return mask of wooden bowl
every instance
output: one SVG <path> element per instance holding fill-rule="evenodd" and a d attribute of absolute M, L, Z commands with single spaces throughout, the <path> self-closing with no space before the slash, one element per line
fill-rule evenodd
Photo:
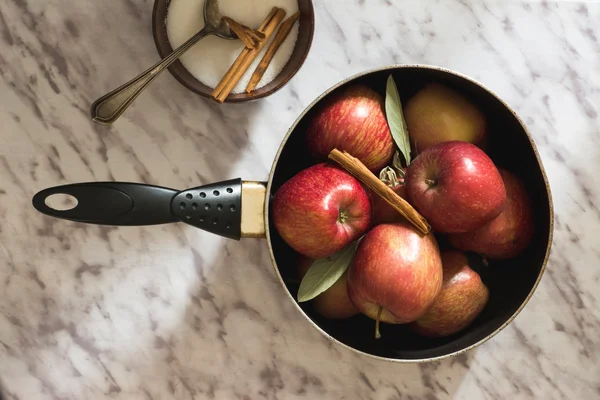
<path fill-rule="evenodd" d="M 231 93 L 224 102 L 233 103 L 245 102 L 269 96 L 285 86 L 300 69 L 309 53 L 314 34 L 315 18 L 312 0 L 298 0 L 298 4 L 301 15 L 299 19 L 299 29 L 298 38 L 293 52 L 289 60 L 277 77 L 263 87 L 256 89 L 249 94 L 245 93 Z M 168 7 L 171 0 L 155 0 L 153 12 L 153 34 L 156 47 L 161 58 L 167 57 L 173 50 L 167 37 L 166 22 Z M 210 98 L 212 89 L 198 80 L 177 60 L 168 69 L 175 79 L 190 90 L 206 98 Z"/>

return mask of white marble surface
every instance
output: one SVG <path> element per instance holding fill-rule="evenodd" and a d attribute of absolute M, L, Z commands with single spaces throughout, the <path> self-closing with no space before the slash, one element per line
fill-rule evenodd
<path fill-rule="evenodd" d="M 314 46 L 304 67 L 287 87 L 272 97 L 253 104 L 217 106 L 190 94 L 167 73 L 154 83 L 111 129 L 92 125 L 87 114 L 90 102 L 158 60 L 151 35 L 152 0 L 90 1 L 48 0 L 16 0 L 0 2 L 0 378 L 7 400 L 68 399 L 404 399 L 600 399 L 600 125 L 600 4 L 596 1 L 454 0 L 316 0 L 317 26 Z M 270 264 L 265 241 L 226 241 L 181 224 L 140 228 L 111 228 L 81 225 L 43 217 L 30 206 L 31 195 L 44 187 L 80 181 L 129 180 L 183 188 L 228 178 L 265 179 L 281 138 L 300 112 L 322 91 L 351 74 L 390 63 L 424 63 L 446 66 L 479 79 L 506 99 L 524 117 L 537 143 L 552 186 L 556 211 L 555 241 L 548 270 L 530 303 L 511 325 L 492 340 L 465 355 L 442 362 L 419 365 L 394 365 L 360 357 L 328 342 L 302 319 L 285 297 Z"/>

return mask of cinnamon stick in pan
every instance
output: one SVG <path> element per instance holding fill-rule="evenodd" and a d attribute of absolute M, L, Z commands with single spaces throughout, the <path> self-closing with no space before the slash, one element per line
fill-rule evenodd
<path fill-rule="evenodd" d="M 373 191 L 380 196 L 397 211 L 417 228 L 422 234 L 426 234 L 430 233 L 432 228 L 424 217 L 405 200 L 397 194 L 388 186 L 379 179 L 359 160 L 346 152 L 342 152 L 337 149 L 331 151 L 328 157 L 339 164 L 346 170 L 362 182 Z"/>

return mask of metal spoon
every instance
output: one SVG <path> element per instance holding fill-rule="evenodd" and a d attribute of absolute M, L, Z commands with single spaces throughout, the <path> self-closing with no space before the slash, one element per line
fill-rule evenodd
<path fill-rule="evenodd" d="M 91 116 L 93 121 L 99 124 L 107 125 L 112 123 L 120 117 L 120 116 L 145 88 L 168 67 L 201 39 L 211 34 L 226 39 L 234 39 L 238 38 L 232 32 L 229 27 L 222 19 L 218 4 L 218 0 L 206 0 L 204 7 L 204 14 L 205 26 L 198 32 L 161 61 L 154 65 L 144 72 L 118 88 L 106 94 L 94 102 L 91 107 Z"/>

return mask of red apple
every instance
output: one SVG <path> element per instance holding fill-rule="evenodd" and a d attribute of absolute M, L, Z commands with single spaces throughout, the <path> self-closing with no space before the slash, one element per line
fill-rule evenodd
<path fill-rule="evenodd" d="M 516 257 L 530 245 L 534 232 L 534 219 L 531 200 L 524 184 L 517 176 L 505 169 L 500 169 L 500 173 L 503 179 L 507 194 L 506 204 L 499 216 L 477 229 L 471 232 L 449 235 L 449 241 L 455 247 L 462 250 L 476 252 L 491 259 L 506 259 Z"/>
<path fill-rule="evenodd" d="M 347 288 L 347 279 L 348 271 L 346 271 L 331 287 L 316 297 L 311 301 L 316 312 L 325 317 L 333 319 L 345 319 L 357 315 L 359 312 L 349 298 Z M 310 268 L 314 260 L 303 257 L 302 256 L 297 266 L 298 273 L 301 280 Z"/>
<path fill-rule="evenodd" d="M 404 114 L 408 129 L 410 133 L 411 145 L 416 154 L 439 143 L 447 141 L 459 140 L 475 144 L 484 149 L 488 137 L 486 118 L 479 108 L 469 99 L 461 93 L 448 86 L 437 83 L 430 83 L 425 86 L 409 99 L 404 109 Z"/>
<path fill-rule="evenodd" d="M 467 232 L 478 228 L 499 215 L 506 201 L 506 191 L 501 175 L 491 159 L 480 149 L 472 144 L 460 141 L 449 141 L 430 147 L 419 155 L 408 168 L 405 180 L 406 191 L 409 201 L 428 221 L 435 231 L 446 233 Z"/>
<path fill-rule="evenodd" d="M 394 144 L 384 111 L 384 99 L 375 91 L 365 86 L 358 84 L 354 84 L 326 98 L 309 121 L 307 132 L 307 141 L 309 150 L 315 158 L 325 160 L 334 148 L 347 152 L 358 159 L 373 172 L 377 173 L 390 162 L 394 152 Z"/>
<path fill-rule="evenodd" d="M 443 282 L 441 290 L 430 309 L 416 321 L 410 324 L 411 329 L 421 335 L 432 337 L 442 337 L 454 334 L 468 327 L 473 321 L 484 309 L 489 299 L 489 291 L 487 287 L 482 281 L 479 275 L 469 267 L 467 257 L 463 253 L 456 251 L 446 251 L 441 254 L 443 266 Z"/>
<path fill-rule="evenodd" d="M 432 234 L 422 235 L 407 221 L 398 223 L 378 225 L 366 234 L 359 244 L 348 271 L 348 292 L 351 300 L 362 313 L 377 321 L 376 337 L 378 337 L 378 321 L 394 324 L 406 323 L 416 320 L 432 305 L 441 288 L 442 280 L 442 265 L 437 241 Z"/>
<path fill-rule="evenodd" d="M 327 163 L 321 163 L 303 170 L 282 185 L 275 194 L 272 201 L 272 216 L 276 229 L 286 243 L 300 254 L 315 259 L 331 256 L 365 233 L 371 222 L 371 206 L 369 196 L 366 190 L 358 180 L 341 168 Z"/>
<path fill-rule="evenodd" d="M 384 223 L 390 223 L 403 221 L 404 217 L 397 211 L 386 201 L 376 193 L 370 192 L 373 214 L 372 225 L 378 225 Z M 404 178 L 398 177 L 395 171 L 389 167 L 385 167 L 380 174 L 380 179 L 385 183 L 397 194 L 402 198 L 406 199 L 404 183 Z M 404 173 L 407 169 L 403 169 Z"/>

